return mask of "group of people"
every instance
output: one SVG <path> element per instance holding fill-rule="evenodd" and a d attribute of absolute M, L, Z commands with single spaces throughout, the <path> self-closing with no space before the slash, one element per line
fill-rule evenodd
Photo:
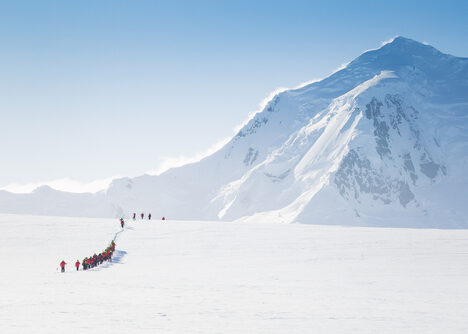
<path fill-rule="evenodd" d="M 120 218 L 120 223 L 122 228 L 124 228 L 125 222 L 123 218 Z M 137 214 L 135 213 L 133 213 L 133 221 L 136 221 L 137 219 Z M 151 221 L 152 216 L 151 212 L 150 214 L 149 212 L 147 216 L 149 221 L 150 219 Z M 143 213 L 141 213 L 140 216 L 142 220 L 145 219 L 145 214 Z M 162 217 L 162 220 L 165 221 L 165 217 Z"/>
<path fill-rule="evenodd" d="M 109 261 L 112 262 L 112 256 L 115 249 L 115 243 L 113 240 L 110 245 L 106 249 L 106 250 L 98 254 L 95 254 L 92 256 L 84 258 L 81 263 L 78 259 L 75 263 L 75 267 L 78 272 L 81 264 L 83 270 L 91 269 L 101 264 L 105 261 Z M 61 272 L 65 272 L 65 268 L 67 264 L 63 259 L 60 264 Z M 122 228 L 124 228 L 125 222 L 123 218 L 120 218 L 120 223 Z M 145 213 L 140 214 L 141 219 L 145 219 Z M 149 212 L 148 216 L 148 220 L 151 220 L 152 215 Z M 136 221 L 136 213 L 133 213 L 133 220 Z M 162 217 L 163 222 L 165 219 L 165 217 Z"/>
<path fill-rule="evenodd" d="M 133 213 L 133 220 L 134 222 L 137 218 L 137 217 L 136 213 Z M 151 221 L 152 215 L 150 212 L 147 216 L 149 221 L 150 219 Z M 145 218 L 145 214 L 143 213 L 141 213 L 140 216 L 142 220 Z M 165 217 L 162 217 L 163 222 L 165 219 Z M 123 220 L 121 217 L 121 221 Z"/>
<path fill-rule="evenodd" d="M 112 258 L 114 250 L 116 245 L 114 241 L 112 240 L 109 246 L 102 252 L 98 254 L 95 254 L 89 257 L 85 257 L 81 263 L 78 259 L 75 263 L 75 267 L 78 272 L 81 264 L 83 270 L 87 270 L 95 267 L 101 264 L 105 261 L 112 262 Z M 61 272 L 65 272 L 65 267 L 67 264 L 63 259 L 60 264 Z"/>
<path fill-rule="evenodd" d="M 145 218 L 145 214 L 143 213 L 141 213 L 140 216 L 142 220 Z M 148 220 L 152 220 L 151 219 L 152 216 L 150 212 L 148 215 Z M 136 213 L 133 213 L 133 219 L 135 222 L 136 218 Z"/>
<path fill-rule="evenodd" d="M 105 261 L 107 261 L 112 262 L 112 258 L 116 243 L 112 240 L 110 245 L 102 252 L 98 254 L 95 253 L 93 256 L 88 257 L 84 258 L 82 264 L 83 270 L 85 270 L 93 268 L 101 264 Z M 75 265 L 77 272 L 79 269 L 80 263 L 78 259 Z"/>

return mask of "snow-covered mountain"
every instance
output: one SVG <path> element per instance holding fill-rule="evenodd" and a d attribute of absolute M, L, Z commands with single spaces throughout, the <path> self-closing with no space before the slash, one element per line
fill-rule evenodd
<path fill-rule="evenodd" d="M 232 220 L 399 226 L 434 226 L 447 227 L 468 226 L 468 175 L 468 59 L 444 54 L 430 46 L 402 37 L 398 37 L 378 49 L 366 52 L 339 71 L 322 80 L 300 88 L 279 93 L 239 131 L 225 147 L 199 162 L 170 170 L 158 176 L 145 176 L 115 180 L 106 192 L 78 196 L 44 189 L 29 195 L 15 195 L 0 192 L 0 212 L 107 216 L 127 214 L 142 210 L 179 219 L 213 219 Z"/>

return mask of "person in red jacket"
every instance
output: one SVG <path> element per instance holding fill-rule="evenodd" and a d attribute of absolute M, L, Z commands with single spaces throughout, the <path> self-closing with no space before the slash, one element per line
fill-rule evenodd
<path fill-rule="evenodd" d="M 121 226 L 123 229 L 124 225 L 124 221 L 123 218 L 120 219 Z"/>
<path fill-rule="evenodd" d="M 80 262 L 78 259 L 75 264 L 75 265 L 77 272 L 79 270 Z"/>
<path fill-rule="evenodd" d="M 62 260 L 61 264 L 60 262 L 61 272 L 65 272 L 65 267 L 67 263 L 63 260 Z"/>

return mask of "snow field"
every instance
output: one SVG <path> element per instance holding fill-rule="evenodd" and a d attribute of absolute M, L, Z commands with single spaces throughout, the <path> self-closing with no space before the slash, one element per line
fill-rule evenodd
<path fill-rule="evenodd" d="M 183 221 L 127 221 L 126 228 L 118 237 L 114 262 L 85 272 L 75 272 L 73 266 L 76 260 L 104 249 L 120 229 L 118 220 L 5 215 L 0 214 L 0 262 L 2 266 L 0 278 L 0 333 L 7 333 L 220 333 L 465 333 L 468 326 L 468 230 L 395 229 L 329 226 Z M 63 257 L 69 264 L 66 274 L 59 273 L 56 269 Z"/>

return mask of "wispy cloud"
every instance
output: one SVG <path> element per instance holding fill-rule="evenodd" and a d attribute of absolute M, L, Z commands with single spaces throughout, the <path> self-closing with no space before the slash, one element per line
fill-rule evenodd
<path fill-rule="evenodd" d="M 377 48 L 364 50 L 361 54 L 371 51 L 373 51 L 377 50 L 382 47 L 392 42 L 398 37 L 400 36 L 398 35 L 396 35 L 392 37 L 391 38 L 380 43 L 380 46 Z"/>
<path fill-rule="evenodd" d="M 188 164 L 197 162 L 209 156 L 217 151 L 227 144 L 240 130 L 260 112 L 264 109 L 269 102 L 277 95 L 285 91 L 293 89 L 299 89 L 324 79 L 314 79 L 303 82 L 292 88 L 284 87 L 279 87 L 268 94 L 259 104 L 257 110 L 249 112 L 245 120 L 233 128 L 233 134 L 220 140 L 205 150 L 197 152 L 192 155 L 186 155 L 168 156 L 160 158 L 160 162 L 156 168 L 147 172 L 148 175 L 159 175 L 172 168 L 180 167 Z M 0 189 L 17 193 L 27 193 L 31 192 L 38 187 L 43 185 L 47 185 L 55 189 L 63 191 L 68 191 L 77 193 L 92 192 L 92 193 L 107 189 L 110 184 L 114 179 L 122 177 L 120 175 L 88 182 L 82 182 L 66 178 L 56 180 L 23 184 L 10 184 Z M 347 67 L 349 62 L 341 65 L 325 77 L 327 77 Z M 393 41 L 397 36 L 381 43 L 382 46 Z"/>
<path fill-rule="evenodd" d="M 277 94 L 290 89 L 285 87 L 280 87 L 270 93 L 260 102 L 257 110 L 248 113 L 248 115 L 246 119 L 238 125 L 233 128 L 233 132 L 231 135 L 220 140 L 205 150 L 197 152 L 192 155 L 183 155 L 163 157 L 160 160 L 158 167 L 147 172 L 148 175 L 159 175 L 172 168 L 180 167 L 188 164 L 197 162 L 211 155 L 226 145 L 248 122 L 254 118 L 256 114 L 262 111 L 266 106 Z"/>
<path fill-rule="evenodd" d="M 285 91 L 289 90 L 302 88 L 313 83 L 320 81 L 324 79 L 315 79 L 303 82 L 292 88 L 282 87 L 277 88 L 268 94 L 259 104 L 257 110 L 249 112 L 245 120 L 233 128 L 233 134 L 219 141 L 207 149 L 190 156 L 184 155 L 169 157 L 164 157 L 160 159 L 161 161 L 158 167 L 148 172 L 149 175 L 159 175 L 172 168 L 180 167 L 187 164 L 197 162 L 221 149 L 225 145 L 245 126 L 259 113 L 264 110 L 268 103 L 277 95 Z M 328 76 L 345 68 L 350 62 L 343 64 L 328 75 Z"/>
<path fill-rule="evenodd" d="M 160 160 L 159 166 L 153 170 L 147 172 L 148 175 L 159 175 L 172 168 L 180 167 L 187 164 L 198 162 L 204 158 L 209 156 L 217 151 L 227 144 L 232 138 L 232 135 L 217 142 L 205 150 L 197 152 L 192 155 L 183 155 L 163 157 Z"/>
<path fill-rule="evenodd" d="M 56 190 L 77 193 L 94 193 L 103 190 L 107 189 L 112 181 L 120 176 L 116 175 L 111 177 L 95 180 L 88 182 L 82 182 L 74 180 L 69 178 L 65 178 L 47 181 L 27 183 L 21 184 L 17 183 L 13 183 L 8 185 L 1 188 L 0 189 L 14 193 L 30 193 L 37 188 L 41 186 L 47 185 Z"/>
<path fill-rule="evenodd" d="M 298 85 L 293 88 L 295 89 L 299 89 L 314 83 L 321 81 L 321 79 L 314 79 L 310 80 L 303 82 Z"/>
<path fill-rule="evenodd" d="M 381 47 L 387 44 L 391 43 L 398 37 L 400 36 L 398 35 L 396 35 L 391 38 L 382 42 L 381 45 Z"/>
<path fill-rule="evenodd" d="M 274 90 L 267 95 L 259 104 L 257 110 L 249 112 L 247 118 L 242 122 L 238 125 L 233 128 L 234 132 L 234 134 L 236 134 L 251 120 L 255 117 L 255 115 L 262 111 L 271 100 L 278 94 L 285 91 L 290 89 L 291 88 L 283 87 L 279 87 Z"/>

